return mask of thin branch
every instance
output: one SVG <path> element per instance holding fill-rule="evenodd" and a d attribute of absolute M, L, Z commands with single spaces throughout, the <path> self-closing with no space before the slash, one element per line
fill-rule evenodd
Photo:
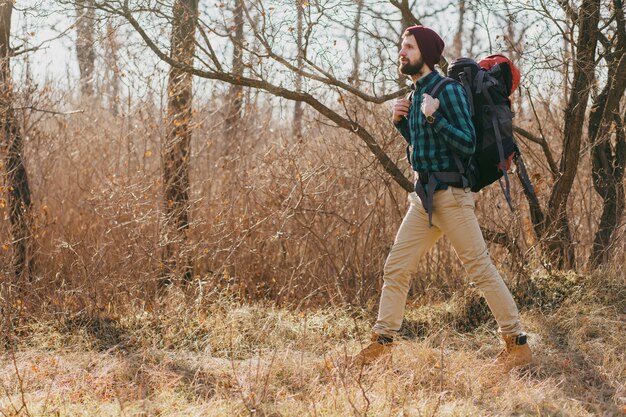
<path fill-rule="evenodd" d="M 44 46 L 45 45 L 63 37 L 74 28 L 73 24 L 68 27 L 68 28 L 64 30 L 56 36 L 52 38 L 44 40 L 38 45 L 30 48 L 24 49 L 20 49 L 23 45 L 11 49 L 11 56 L 15 57 L 40 50 L 41 49 L 45 49 Z"/>
<path fill-rule="evenodd" d="M 323 75 L 322 77 L 303 70 L 275 53 L 268 41 L 257 28 L 253 20 L 252 20 L 246 7 L 244 5 L 244 10 L 256 39 L 260 42 L 265 49 L 267 55 L 261 56 L 271 58 L 281 64 L 291 71 L 297 74 L 307 78 L 340 88 L 353 94 L 366 101 L 378 104 L 403 96 L 407 91 L 407 89 L 402 90 L 379 97 L 372 96 L 365 93 L 345 82 L 340 81 L 330 73 L 314 63 L 305 56 L 301 56 L 307 64 L 313 69 Z M 249 49 L 245 48 L 249 52 L 259 56 Z"/>
<path fill-rule="evenodd" d="M 43 109 L 38 108 L 33 106 L 25 106 L 21 107 L 17 107 L 13 109 L 16 110 L 29 110 L 41 112 L 50 114 L 61 115 L 69 115 L 73 114 L 82 113 L 84 112 L 84 109 L 75 110 L 69 111 L 64 112 L 51 110 Z"/>
<path fill-rule="evenodd" d="M 524 129 L 517 126 L 513 127 L 514 132 L 531 141 L 541 146 L 545 155 L 551 172 L 554 178 L 556 178 L 558 172 L 558 168 L 550 150 L 547 141 L 542 137 L 538 137 L 529 132 Z"/>
<path fill-rule="evenodd" d="M 560 172 L 558 167 L 555 161 L 547 141 L 543 132 L 542 125 L 539 117 L 536 111 L 532 97 L 529 90 L 526 89 L 530 104 L 534 115 L 537 122 L 538 127 L 541 137 L 541 145 L 549 165 L 552 174 L 554 179 L 558 177 Z M 521 132 L 518 133 L 522 134 Z"/>

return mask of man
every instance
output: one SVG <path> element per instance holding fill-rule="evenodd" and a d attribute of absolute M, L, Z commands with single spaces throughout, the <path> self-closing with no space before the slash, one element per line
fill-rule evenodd
<path fill-rule="evenodd" d="M 413 170 L 418 174 L 416 189 L 420 193 L 409 193 L 410 207 L 399 229 L 384 268 L 384 280 L 377 321 L 373 328 L 371 343 L 356 356 L 356 363 L 367 364 L 390 353 L 394 339 L 402 323 L 411 274 L 416 272 L 419 261 L 443 234 L 447 236 L 472 280 L 478 285 L 495 317 L 506 346 L 495 362 L 505 371 L 531 363 L 532 355 L 520 324 L 518 310 L 510 293 L 491 260 L 474 211 L 474 199 L 465 177 L 460 174 L 459 160 L 468 160 L 475 150 L 476 137 L 471 118 L 468 99 L 462 86 L 455 82 L 446 83 L 434 99 L 429 94 L 444 78 L 433 69 L 441 57 L 445 42 L 432 29 L 422 26 L 412 26 L 405 31 L 399 56 L 399 71 L 412 78 L 414 93 L 411 100 L 399 99 L 394 106 L 393 122 L 412 148 L 410 159 Z"/>

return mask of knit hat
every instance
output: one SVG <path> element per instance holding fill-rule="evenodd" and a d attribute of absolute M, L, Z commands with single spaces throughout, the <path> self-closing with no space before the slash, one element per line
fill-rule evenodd
<path fill-rule="evenodd" d="M 415 37 L 424 63 L 432 70 L 434 70 L 434 65 L 439 63 L 445 44 L 439 35 L 433 30 L 427 27 L 419 25 L 408 27 L 406 30 Z"/>

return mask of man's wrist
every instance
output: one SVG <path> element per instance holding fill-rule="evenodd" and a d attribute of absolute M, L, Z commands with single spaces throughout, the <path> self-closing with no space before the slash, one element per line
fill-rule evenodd
<path fill-rule="evenodd" d="M 405 120 L 407 120 L 406 117 L 402 116 L 404 117 L 402 117 L 398 120 L 392 119 L 392 121 L 395 125 L 399 125 L 400 124 Z"/>
<path fill-rule="evenodd" d="M 439 114 L 438 110 L 435 110 L 435 111 L 431 113 L 428 115 L 425 114 L 425 118 L 428 124 L 435 124 L 439 118 Z"/>

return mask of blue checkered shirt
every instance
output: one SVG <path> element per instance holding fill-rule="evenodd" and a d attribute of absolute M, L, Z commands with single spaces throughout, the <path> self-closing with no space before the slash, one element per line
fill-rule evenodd
<path fill-rule="evenodd" d="M 453 153 L 459 156 L 462 161 L 466 161 L 475 151 L 476 137 L 471 117 L 469 102 L 463 87 L 457 82 L 448 83 L 437 95 L 441 105 L 433 115 L 435 122 L 431 124 L 427 122 L 425 117 L 421 110 L 423 94 L 432 92 L 433 87 L 443 78 L 438 72 L 434 71 L 425 77 L 417 81 L 413 87 L 414 92 L 408 118 L 404 118 L 395 126 L 411 146 L 411 163 L 413 170 L 418 171 L 438 172 L 442 171 L 453 172 L 458 172 Z"/>

